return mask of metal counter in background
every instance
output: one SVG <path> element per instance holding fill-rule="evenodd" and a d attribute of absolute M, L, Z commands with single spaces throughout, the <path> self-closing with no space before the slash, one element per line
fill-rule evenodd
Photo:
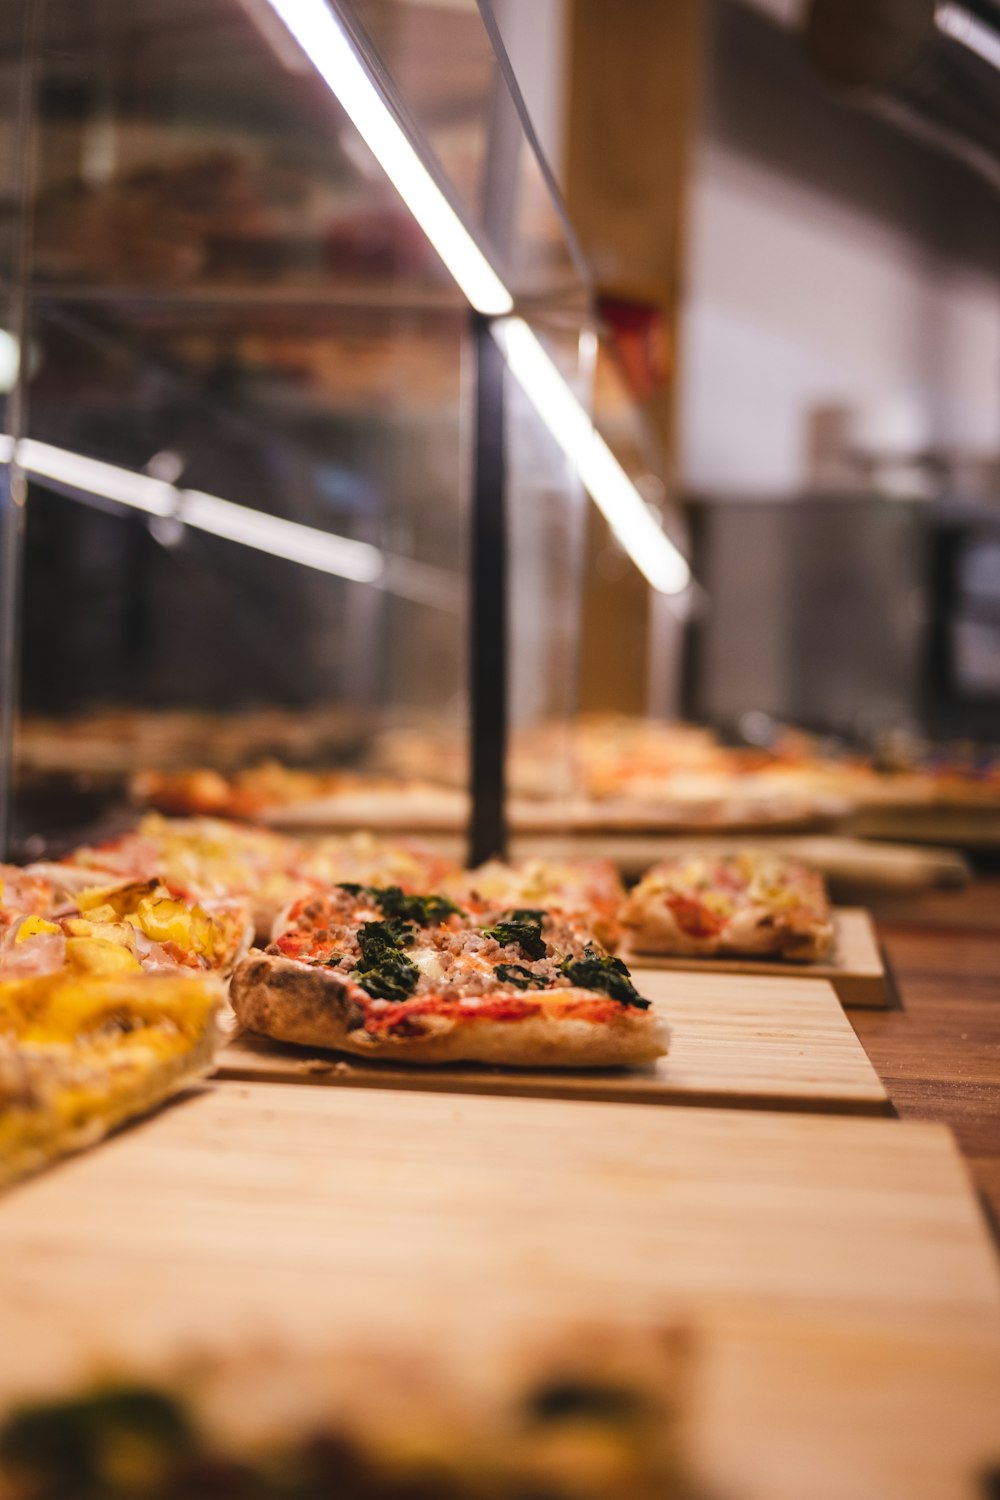
<path fill-rule="evenodd" d="M 872 494 L 820 495 L 789 499 L 701 497 L 691 507 L 696 572 L 710 600 L 689 627 L 685 714 L 698 720 L 736 726 L 750 712 L 868 743 L 895 729 L 942 739 L 1000 740 L 1000 513 L 984 507 L 890 498 Z"/>

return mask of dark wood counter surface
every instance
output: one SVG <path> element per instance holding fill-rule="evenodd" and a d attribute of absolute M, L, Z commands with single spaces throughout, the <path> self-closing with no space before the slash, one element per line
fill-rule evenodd
<path fill-rule="evenodd" d="M 851 1019 L 900 1116 L 946 1121 L 953 1129 L 996 1229 L 1000 1232 L 1000 878 L 994 875 L 965 890 L 883 902 L 875 907 L 879 933 L 888 955 L 902 1001 L 902 1009 L 879 1012 L 851 1011 Z"/>

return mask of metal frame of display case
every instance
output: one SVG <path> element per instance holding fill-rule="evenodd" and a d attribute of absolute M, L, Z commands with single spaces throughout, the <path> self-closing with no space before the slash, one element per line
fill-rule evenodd
<path fill-rule="evenodd" d="M 471 549 L 472 598 L 469 615 L 470 725 L 470 820 L 468 834 L 468 863 L 472 868 L 489 859 L 506 857 L 507 842 L 505 774 L 508 736 L 508 613 L 507 609 L 508 537 L 505 473 L 504 363 L 487 319 L 474 315 L 473 333 L 477 375 L 474 470 L 472 504 Z"/>

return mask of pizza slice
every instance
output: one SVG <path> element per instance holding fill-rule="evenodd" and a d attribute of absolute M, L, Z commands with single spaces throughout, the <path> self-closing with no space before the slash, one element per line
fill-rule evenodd
<path fill-rule="evenodd" d="M 89 1146 L 130 1117 L 143 1113 L 211 1068 L 218 1039 L 219 988 L 204 978 L 136 974 L 119 977 L 80 975 L 67 970 L 52 975 L 0 981 L 0 1186 L 60 1156 Z"/>
<path fill-rule="evenodd" d="M 269 761 L 245 768 L 228 777 L 208 769 L 141 773 L 131 781 L 131 795 L 138 804 L 175 814 L 207 814 L 258 821 L 273 827 L 304 830 L 347 829 L 370 825 L 384 828 L 451 829 L 461 825 L 467 814 L 467 797 L 459 790 L 425 782 L 404 781 L 347 770 L 307 770 Z"/>
<path fill-rule="evenodd" d="M 247 1028 L 279 1040 L 336 1049 L 372 1058 L 417 1063 L 470 1061 L 528 1067 L 608 1067 L 649 1062 L 666 1052 L 667 1029 L 634 987 L 626 967 L 559 914 L 525 907 L 479 916 L 440 894 L 408 895 L 397 887 L 368 888 L 350 883 L 297 902 L 265 952 L 251 952 L 235 969 L 230 998 L 238 1020 Z"/>
<path fill-rule="evenodd" d="M 778 957 L 809 962 L 825 957 L 832 947 L 834 931 L 831 909 L 822 876 L 805 866 L 774 852 L 750 850 L 731 855 L 693 855 L 658 864 L 648 871 L 629 896 L 621 913 L 634 952 L 664 955 Z"/>

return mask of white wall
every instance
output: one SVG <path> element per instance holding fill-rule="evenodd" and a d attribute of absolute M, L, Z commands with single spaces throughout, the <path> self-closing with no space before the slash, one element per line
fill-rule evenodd
<path fill-rule="evenodd" d="M 816 407 L 847 406 L 869 427 L 881 427 L 904 412 L 911 440 L 987 454 L 1000 452 L 1000 252 L 997 236 L 999 202 L 962 170 L 868 117 L 828 99 L 800 59 L 794 34 L 773 28 L 729 0 L 716 0 L 710 38 L 707 106 L 692 160 L 680 392 L 682 471 L 688 488 L 791 492 L 808 480 L 809 420 Z"/>

